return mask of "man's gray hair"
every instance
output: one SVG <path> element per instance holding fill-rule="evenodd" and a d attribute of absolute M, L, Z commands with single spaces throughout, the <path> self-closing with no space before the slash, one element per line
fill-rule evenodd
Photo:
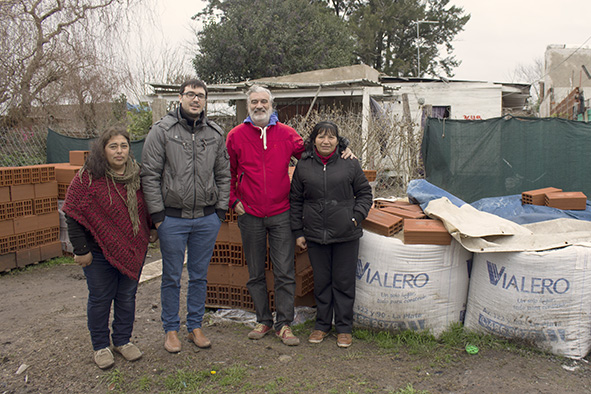
<path fill-rule="evenodd" d="M 246 93 L 247 99 L 247 108 L 248 106 L 250 101 L 250 97 L 252 93 L 256 93 L 263 92 L 268 93 L 271 106 L 273 108 L 274 98 L 270 90 L 259 85 L 254 84 L 256 85 L 252 85 Z"/>

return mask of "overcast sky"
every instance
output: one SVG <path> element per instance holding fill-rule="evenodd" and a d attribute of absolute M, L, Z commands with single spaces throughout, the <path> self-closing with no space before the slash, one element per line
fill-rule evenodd
<path fill-rule="evenodd" d="M 471 17 L 463 32 L 459 34 L 453 43 L 455 56 L 462 61 L 461 66 L 455 69 L 454 79 L 479 80 L 501 82 L 520 82 L 511 80 L 512 74 L 519 65 L 533 64 L 536 58 L 543 59 L 546 47 L 551 44 L 565 44 L 573 47 L 586 46 L 591 47 L 591 0 L 450 0 L 451 4 L 462 7 Z M 189 18 L 202 9 L 204 2 L 197 0 L 158 0 L 163 32 L 168 41 L 180 45 L 185 44 L 194 38 L 190 28 L 197 25 Z"/>

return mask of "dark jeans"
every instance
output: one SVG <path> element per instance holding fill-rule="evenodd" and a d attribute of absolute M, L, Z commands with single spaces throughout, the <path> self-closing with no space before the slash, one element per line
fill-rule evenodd
<path fill-rule="evenodd" d="M 262 323 L 268 326 L 273 326 L 273 318 L 269 306 L 265 273 L 265 266 L 267 246 L 267 239 L 269 245 L 274 277 L 276 317 L 274 328 L 278 331 L 285 325 L 290 325 L 294 318 L 294 303 L 295 287 L 294 256 L 295 241 L 292 234 L 290 223 L 290 215 L 289 211 L 271 217 L 261 218 L 248 214 L 244 214 L 238 217 L 238 223 L 241 233 L 244 255 L 248 266 L 249 278 L 247 285 L 255 307 L 257 322 Z"/>
<path fill-rule="evenodd" d="M 110 346 L 109 315 L 113 303 L 114 314 L 111 337 L 114 346 L 121 346 L 126 344 L 130 341 L 135 317 L 135 300 L 138 283 L 139 282 L 124 275 L 107 261 L 102 253 L 92 251 L 93 259 L 90 265 L 83 268 L 89 292 L 87 307 L 88 328 L 90 331 L 92 344 L 95 351 Z"/>
<path fill-rule="evenodd" d="M 315 329 L 327 332 L 331 330 L 334 312 L 335 329 L 337 333 L 352 333 L 353 309 L 355 297 L 356 271 L 358 259 L 359 239 L 351 241 L 325 245 L 308 241 L 308 253 L 313 270 L 314 282 L 314 294 L 317 306 L 317 315 Z"/>

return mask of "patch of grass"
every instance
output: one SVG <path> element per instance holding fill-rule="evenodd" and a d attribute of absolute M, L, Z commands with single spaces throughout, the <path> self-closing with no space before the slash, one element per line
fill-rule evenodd
<path fill-rule="evenodd" d="M 348 351 L 343 355 L 343 359 L 348 360 L 356 360 L 365 358 L 365 353 L 364 353 L 360 351 Z"/>
<path fill-rule="evenodd" d="M 396 391 L 394 394 L 429 394 L 429 392 L 424 390 L 418 390 L 414 389 L 412 384 L 408 383 L 407 386 Z"/>
<path fill-rule="evenodd" d="M 153 387 L 154 383 L 151 377 L 149 376 L 141 376 L 135 383 L 135 388 L 136 386 L 139 391 L 146 392 L 151 392 Z"/>
<path fill-rule="evenodd" d="M 312 318 L 303 323 L 291 326 L 292 331 L 296 336 L 301 337 L 305 337 L 306 339 L 313 329 L 315 322 Z"/>
<path fill-rule="evenodd" d="M 278 386 L 277 381 L 272 381 L 270 382 L 265 384 L 263 387 L 265 391 L 265 393 L 273 394 L 274 393 L 278 393 Z"/>
<path fill-rule="evenodd" d="M 184 392 L 189 393 L 223 392 L 239 392 L 234 390 L 240 388 L 244 393 L 245 387 L 242 382 L 247 373 L 247 368 L 239 365 L 235 365 L 223 369 L 216 367 L 209 369 L 198 371 L 194 371 L 189 367 L 178 370 L 174 373 L 165 377 L 163 383 L 166 392 L 176 393 L 180 393 Z M 156 388 L 151 383 L 151 391 L 157 392 Z"/>
<path fill-rule="evenodd" d="M 177 370 L 174 374 L 167 376 L 164 380 L 165 389 L 171 392 L 181 392 L 202 393 L 201 389 L 203 386 L 203 381 L 211 375 L 210 371 L 190 371 L 183 369 Z"/>
<path fill-rule="evenodd" d="M 75 264 L 74 259 L 71 257 L 65 256 L 61 256 L 36 264 L 27 265 L 26 267 L 9 270 L 9 275 L 17 275 L 34 270 L 39 269 L 51 267 L 60 265 L 64 265 Z"/>
<path fill-rule="evenodd" d="M 219 374 L 219 382 L 218 382 L 220 386 L 237 386 L 241 385 L 241 382 L 246 375 L 247 371 L 247 368 L 242 366 L 232 366 L 228 368 L 223 370 Z"/>
<path fill-rule="evenodd" d="M 115 368 L 111 370 L 103 376 L 103 380 L 107 385 L 109 391 L 117 392 L 121 390 L 123 386 L 124 382 L 124 377 L 121 371 Z"/>
<path fill-rule="evenodd" d="M 439 345 L 436 339 L 433 335 L 426 331 L 416 331 L 408 330 L 401 332 L 398 336 L 398 340 L 401 345 L 404 345 L 408 348 L 409 354 L 415 354 L 420 355 L 433 352 L 433 350 Z"/>
<path fill-rule="evenodd" d="M 353 334 L 358 340 L 372 342 L 376 344 L 379 348 L 378 352 L 394 354 L 404 351 L 408 354 L 420 358 L 428 358 L 430 361 L 429 368 L 438 368 L 458 362 L 467 354 L 465 349 L 467 345 L 476 345 L 481 352 L 486 350 L 507 351 L 526 357 L 531 356 L 557 357 L 541 350 L 531 343 L 515 339 L 506 339 L 487 334 L 482 334 L 467 330 L 459 323 L 455 323 L 436 338 L 427 331 L 415 331 L 409 330 L 396 332 L 378 331 L 354 328 Z"/>
<path fill-rule="evenodd" d="M 407 330 L 394 333 L 386 331 L 375 331 L 364 329 L 354 329 L 353 335 L 356 339 L 374 342 L 379 348 L 396 351 L 404 347 L 410 354 L 421 356 L 429 356 L 433 359 L 443 362 L 451 362 L 452 355 L 448 352 L 464 351 L 466 344 L 474 345 L 482 349 L 507 350 L 517 352 L 532 351 L 538 354 L 543 353 L 532 345 L 515 340 L 509 340 L 486 334 L 481 334 L 466 330 L 461 323 L 454 323 L 437 338 L 427 331 L 419 331 Z"/>

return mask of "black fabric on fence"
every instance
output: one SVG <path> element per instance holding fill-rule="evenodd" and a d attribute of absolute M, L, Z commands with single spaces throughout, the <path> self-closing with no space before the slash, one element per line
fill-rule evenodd
<path fill-rule="evenodd" d="M 591 198 L 591 124 L 555 118 L 530 118 L 505 117 L 483 120 L 453 120 L 428 118 L 422 142 L 422 155 L 425 167 L 426 180 L 465 201 L 470 203 L 482 198 L 511 195 L 546 187 L 556 187 L 568 191 L 579 191 Z"/>
<path fill-rule="evenodd" d="M 76 138 L 62 135 L 48 128 L 47 141 L 47 163 L 69 163 L 69 151 L 76 150 L 89 150 L 92 142 L 95 138 Z M 131 150 L 135 158 L 139 162 L 141 162 L 141 155 L 144 143 L 144 139 L 131 142 Z"/>

